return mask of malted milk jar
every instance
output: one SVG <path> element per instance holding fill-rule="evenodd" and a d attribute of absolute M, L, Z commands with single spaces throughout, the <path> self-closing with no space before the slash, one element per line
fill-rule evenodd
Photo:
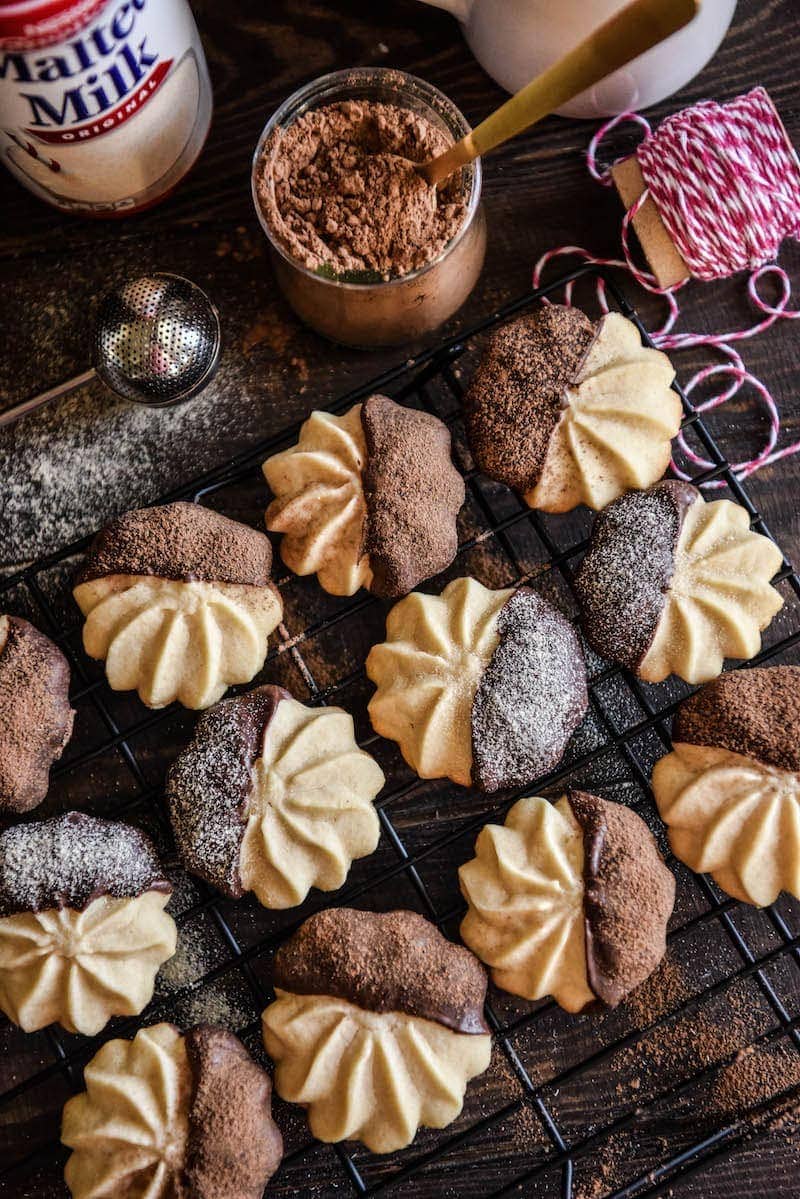
<path fill-rule="evenodd" d="M 190 169 L 202 149 L 211 121 L 212 93 L 199 33 L 187 0 L 0 0 L 0 150 L 4 164 L 32 193 L 62 210 L 93 216 L 123 216 L 149 206 L 164 198 Z"/>

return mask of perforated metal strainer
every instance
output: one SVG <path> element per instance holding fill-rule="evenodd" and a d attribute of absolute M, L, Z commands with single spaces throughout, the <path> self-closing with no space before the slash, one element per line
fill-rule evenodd
<path fill-rule="evenodd" d="M 203 291 L 189 280 L 170 273 L 153 273 L 129 281 L 105 296 L 99 307 L 93 341 L 94 368 L 31 399 L 0 415 L 0 426 L 8 424 L 98 377 L 116 394 L 130 401 L 156 407 L 173 405 L 197 395 L 213 377 L 218 363 L 220 348 L 220 325 L 217 310 Z"/>

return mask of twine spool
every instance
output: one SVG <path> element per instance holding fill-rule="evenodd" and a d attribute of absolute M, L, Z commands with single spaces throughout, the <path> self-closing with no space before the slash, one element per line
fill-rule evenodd
<path fill-rule="evenodd" d="M 699 371 L 684 388 L 687 395 L 711 377 L 724 376 L 730 380 L 725 390 L 696 406 L 698 413 L 718 407 L 749 383 L 768 414 L 771 429 L 764 446 L 756 457 L 733 465 L 739 479 L 766 465 L 800 451 L 800 441 L 776 451 L 781 419 L 769 388 L 748 372 L 733 343 L 762 333 L 779 319 L 798 319 L 800 311 L 788 307 L 792 287 L 785 271 L 774 262 L 786 237 L 800 238 L 800 161 L 767 91 L 758 87 L 724 105 L 707 100 L 667 118 L 654 133 L 644 116 L 626 112 L 603 124 L 590 142 L 587 155 L 589 173 L 605 187 L 615 183 L 627 208 L 621 226 L 622 259 L 599 258 L 580 247 L 562 245 L 541 256 L 534 269 L 533 286 L 539 286 L 544 268 L 555 258 L 574 255 L 595 265 L 617 267 L 628 271 L 645 289 L 664 297 L 669 308 L 663 326 L 652 335 L 655 343 L 667 351 L 707 345 L 717 348 L 726 361 Z M 676 293 L 692 278 L 709 281 L 726 277 L 749 269 L 748 295 L 763 317 L 749 327 L 718 334 L 672 332 L 681 311 Z M 628 120 L 637 123 L 646 134 L 633 155 L 601 169 L 596 159 L 600 145 L 610 131 Z M 645 270 L 634 261 L 630 246 L 630 230 L 634 227 L 652 270 Z M 714 465 L 693 452 L 680 434 L 677 441 L 688 460 L 705 470 Z M 778 298 L 771 304 L 759 293 L 759 284 L 769 278 L 778 285 Z M 602 311 L 608 311 L 604 285 L 598 280 L 598 298 Z M 673 472 L 683 479 L 689 477 L 672 462 Z M 571 302 L 571 287 L 564 300 Z M 715 480 L 707 486 L 725 485 Z"/>

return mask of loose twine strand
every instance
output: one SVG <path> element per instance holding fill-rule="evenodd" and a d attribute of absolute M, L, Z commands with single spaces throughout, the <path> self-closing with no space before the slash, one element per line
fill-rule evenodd
<path fill-rule="evenodd" d="M 774 261 L 786 236 L 800 240 L 800 162 L 765 88 L 759 87 L 727 104 L 705 101 L 665 119 L 655 133 L 642 115 L 627 111 L 602 124 L 586 150 L 589 174 L 602 186 L 612 186 L 611 167 L 598 165 L 598 149 L 606 136 L 625 121 L 637 124 L 646 135 L 635 151 L 646 189 L 624 215 L 621 227 L 622 258 L 602 258 L 574 245 L 559 246 L 542 255 L 533 269 L 533 287 L 539 287 L 546 265 L 560 257 L 575 257 L 592 265 L 624 269 L 646 290 L 665 299 L 668 310 L 662 327 L 651 335 L 654 343 L 666 352 L 711 345 L 722 354 L 726 361 L 700 369 L 684 388 L 687 397 L 711 378 L 729 379 L 725 389 L 693 407 L 700 414 L 726 403 L 748 383 L 769 416 L 769 434 L 757 456 L 731 465 L 735 476 L 741 480 L 768 465 L 800 452 L 800 440 L 777 450 L 782 421 L 769 387 L 748 371 L 733 343 L 761 334 L 780 319 L 799 319 L 800 310 L 788 307 L 792 292 L 788 274 Z M 671 238 L 694 278 L 710 281 L 750 269 L 747 294 L 763 318 L 748 327 L 719 334 L 672 332 L 681 312 L 677 295 L 688 279 L 671 288 L 661 288 L 653 274 L 635 262 L 629 243 L 632 223 L 646 201 L 651 197 Z M 716 464 L 692 451 L 681 430 L 676 440 L 685 458 L 704 471 Z M 767 279 L 779 287 L 775 303 L 767 302 L 758 288 Z M 597 297 L 602 312 L 609 312 L 605 282 L 597 279 Z M 565 286 L 564 303 L 572 304 L 573 283 Z M 673 460 L 671 469 L 680 478 L 691 479 Z M 722 480 L 711 480 L 705 486 L 724 487 Z"/>

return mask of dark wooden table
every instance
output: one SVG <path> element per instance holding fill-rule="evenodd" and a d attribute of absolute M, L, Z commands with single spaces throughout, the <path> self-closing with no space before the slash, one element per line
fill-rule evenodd
<path fill-rule="evenodd" d="M 388 64 L 420 74 L 448 93 L 474 123 L 503 100 L 503 94 L 473 61 L 451 17 L 410 0 L 343 0 L 339 4 L 279 0 L 196 0 L 215 89 L 216 114 L 209 142 L 198 166 L 173 197 L 152 212 L 118 223 L 75 221 L 37 202 L 4 173 L 0 177 L 0 299 L 3 337 L 0 358 L 0 406 L 4 407 L 86 367 L 91 316 L 97 295 L 120 277 L 146 269 L 174 270 L 194 278 L 210 292 L 222 315 L 225 354 L 216 380 L 201 399 L 182 409 L 162 413 L 129 408 L 92 385 L 0 436 L 0 565 L 18 565 L 89 531 L 116 512 L 151 500 L 385 369 L 399 359 L 398 351 L 361 353 L 327 344 L 300 326 L 277 292 L 249 196 L 250 157 L 261 127 L 276 104 L 301 83 L 320 73 L 356 64 Z M 618 253 L 620 210 L 614 195 L 590 181 L 583 156 L 593 124 L 552 118 L 487 161 L 484 191 L 489 227 L 489 251 L 481 283 L 446 332 L 456 331 L 529 288 L 532 264 L 545 249 L 569 241 L 606 255 Z M 758 82 L 767 85 L 796 144 L 800 144 L 800 106 L 795 69 L 800 51 L 800 17 L 795 0 L 740 0 L 736 21 L 714 61 L 684 91 L 648 115 L 657 118 L 707 95 L 724 100 Z M 665 1193 L 687 1199 L 738 1199 L 747 1195 L 786 1199 L 798 1195 L 797 1144 L 777 1134 L 717 1155 L 702 1172 L 679 1180 Z M 748 367 L 768 383 L 782 410 L 784 443 L 800 437 L 799 324 L 785 321 L 742 348 Z M 793 558 L 800 561 L 799 456 L 765 470 L 750 481 L 750 492 Z M 685 292 L 683 328 L 723 330 L 751 321 L 743 279 L 693 286 Z M 745 393 L 710 422 L 730 458 L 748 457 L 767 432 L 764 418 Z M 440 1193 L 484 1195 L 505 1177 L 501 1151 L 481 1137 L 466 1162 L 463 1188 L 449 1176 Z M 601 1145 L 580 1194 L 600 1197 L 615 1190 L 620 1153 L 605 1161 Z M 702 350 L 678 356 L 679 376 L 685 380 L 709 355 Z M 652 326 L 659 320 L 659 304 L 629 289 L 632 300 Z M 797 246 L 787 245 L 781 260 L 796 277 L 800 261 Z M 296 1193 L 337 1194 L 320 1176 Z M 31 1182 L 23 1194 L 43 1199 L 54 1192 Z M 555 1176 L 550 1191 L 521 1189 L 519 1195 L 559 1194 Z M 670 1156 L 669 1129 L 665 1125 L 662 1157 Z M 580 1100 L 591 1117 L 592 1095 Z"/>

